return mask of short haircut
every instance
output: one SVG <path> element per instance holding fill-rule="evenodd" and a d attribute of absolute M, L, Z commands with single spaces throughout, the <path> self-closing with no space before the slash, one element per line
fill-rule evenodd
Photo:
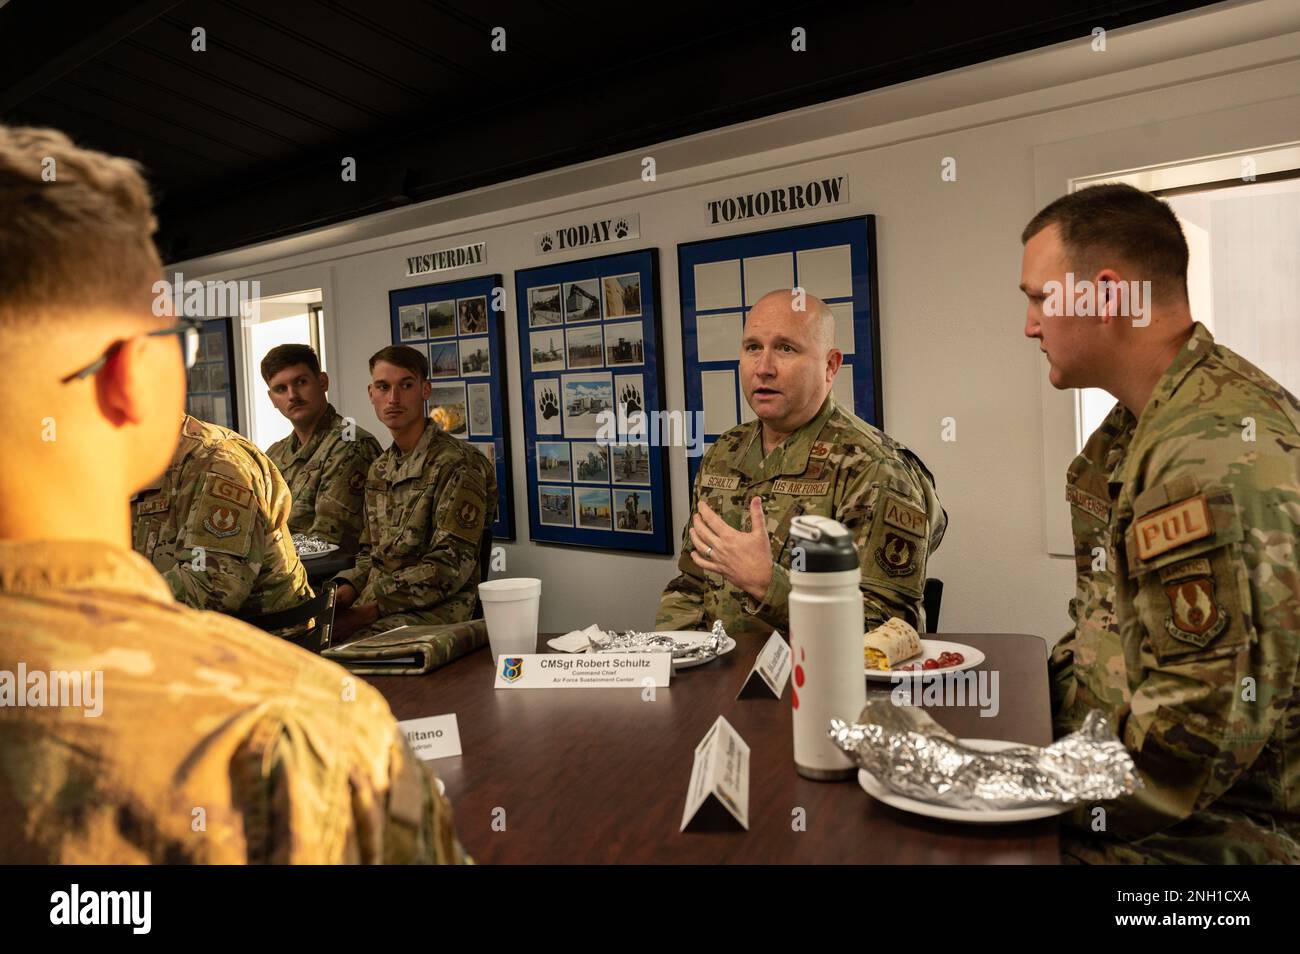
<path fill-rule="evenodd" d="M 369 368 L 372 373 L 376 363 L 382 361 L 395 365 L 411 372 L 420 381 L 428 380 L 429 374 L 428 360 L 422 351 L 408 346 L 399 345 L 382 348 L 369 358 Z"/>
<path fill-rule="evenodd" d="M 265 382 L 269 384 L 272 378 L 285 369 L 300 364 L 306 365 L 311 372 L 318 375 L 320 371 L 319 357 L 310 345 L 292 343 L 275 346 L 264 357 L 260 365 L 261 374 Z"/>
<path fill-rule="evenodd" d="M 1187 289 L 1188 246 L 1177 217 L 1166 203 L 1148 193 L 1126 184 L 1104 184 L 1086 188 L 1059 198 L 1045 207 L 1028 223 L 1022 234 L 1022 243 L 1026 243 L 1039 232 L 1052 225 L 1057 225 L 1070 263 L 1078 271 L 1093 274 L 1118 260 L 1137 269 L 1139 280 L 1150 280 L 1153 295 L 1165 299 L 1186 300 Z"/>
<path fill-rule="evenodd" d="M 65 134 L 54 129 L 0 126 L 0 326 L 40 316 L 76 317 L 82 311 L 112 309 L 148 316 L 156 296 L 152 286 L 161 279 L 162 265 L 153 238 L 157 225 L 148 188 L 137 162 L 77 147 Z"/>

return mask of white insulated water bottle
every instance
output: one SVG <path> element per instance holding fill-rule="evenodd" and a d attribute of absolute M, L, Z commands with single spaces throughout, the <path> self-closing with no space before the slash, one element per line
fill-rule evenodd
<path fill-rule="evenodd" d="M 792 546 L 789 607 L 789 633 L 793 664 L 793 740 L 795 769 L 800 776 L 817 780 L 840 780 L 856 777 L 856 766 L 828 737 L 828 724 L 833 717 L 852 723 L 864 707 L 866 698 L 863 655 L 864 601 L 859 587 L 860 575 L 859 559 L 850 531 L 838 522 L 823 516 L 798 516 L 791 522 L 790 535 Z"/>

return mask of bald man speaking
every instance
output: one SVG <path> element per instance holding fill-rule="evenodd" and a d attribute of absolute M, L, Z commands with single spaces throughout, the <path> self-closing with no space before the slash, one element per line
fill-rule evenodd
<path fill-rule="evenodd" d="M 655 622 L 658 630 L 706 630 L 719 618 L 731 636 L 766 636 L 774 629 L 788 634 L 790 523 L 796 515 L 821 515 L 836 519 L 852 531 L 860 559 L 865 631 L 896 615 L 923 630 L 922 600 L 928 554 L 940 544 L 947 522 L 928 469 L 915 454 L 835 403 L 831 385 L 844 357 L 834 346 L 834 316 L 823 302 L 794 288 L 769 292 L 750 309 L 741 344 L 740 373 L 745 396 L 757 419 L 730 429 L 713 444 L 700 465 L 692 495 L 692 516 L 684 532 L 678 574 L 666 587 Z"/>

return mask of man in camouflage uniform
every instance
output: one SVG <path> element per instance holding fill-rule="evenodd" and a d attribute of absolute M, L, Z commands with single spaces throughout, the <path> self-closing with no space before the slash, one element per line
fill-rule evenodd
<path fill-rule="evenodd" d="M 865 631 L 897 615 L 920 629 L 925 625 L 922 602 L 928 556 L 940 543 L 947 525 L 930 473 L 912 452 L 835 403 L 830 388 L 843 356 L 834 346 L 834 316 L 822 301 L 790 289 L 771 292 L 754 304 L 745 323 L 740 370 L 746 398 L 758 419 L 730 429 L 715 442 L 701 462 L 692 495 L 692 518 L 684 531 L 677 575 L 663 593 L 655 624 L 661 630 L 706 630 L 719 618 L 731 635 L 767 636 L 774 628 L 788 634 L 791 545 L 788 538 L 792 518 L 803 514 L 828 516 L 851 529 L 860 559 Z"/>
<path fill-rule="evenodd" d="M 1040 341 L 1057 388 L 1102 386 L 1120 401 L 1084 451 L 1089 465 L 1071 469 L 1068 497 L 1073 507 L 1097 518 L 1076 544 L 1082 569 L 1085 548 L 1102 545 L 1108 574 L 1080 577 L 1074 617 L 1079 624 L 1053 655 L 1060 716 L 1083 702 L 1104 709 L 1133 756 L 1145 787 L 1133 796 L 1074 812 L 1063 848 L 1067 860 L 1141 862 L 1300 862 L 1300 466 L 1300 405 L 1282 386 L 1213 339 L 1206 327 L 1191 320 L 1186 293 L 1187 246 L 1176 218 L 1164 203 L 1127 185 L 1105 185 L 1082 190 L 1048 205 L 1026 228 L 1022 288 L 1030 299 L 1025 334 Z M 1071 315 L 1057 307 L 1067 270 L 1088 280 Z M 1150 282 L 1145 308 L 1133 307 L 1140 282 Z"/>
<path fill-rule="evenodd" d="M 381 695 L 340 667 L 230 618 L 180 605 L 154 567 L 130 549 L 130 494 L 170 466 L 186 382 L 174 319 L 150 314 L 161 266 L 150 237 L 156 227 L 147 190 L 135 164 L 77 148 L 57 131 L 0 127 L 0 364 L 0 422 L 8 445 L 0 460 L 0 849 L 0 863 L 450 862 L 464 860 L 447 804 L 426 764 L 414 758 Z M 17 705 L 7 695 L 21 666 L 32 673 L 63 673 L 80 692 L 58 705 Z M 48 156 L 57 161 L 58 180 L 44 180 Z"/>
<path fill-rule="evenodd" d="M 368 389 L 376 413 L 392 433 L 395 442 L 372 464 L 366 484 L 365 521 L 356 568 L 339 575 L 338 605 L 345 611 L 336 616 L 335 640 L 373 635 L 399 626 L 464 622 L 472 617 L 480 578 L 480 546 L 493 521 L 497 494 L 495 472 L 485 455 L 469 444 L 451 437 L 423 413 L 431 390 L 426 359 L 420 351 L 404 346 L 389 346 L 370 358 L 371 380 Z"/>
<path fill-rule="evenodd" d="M 293 424 L 294 433 L 269 447 L 266 455 L 275 463 L 289 487 L 292 503 L 288 526 L 293 534 L 305 534 L 339 546 L 341 553 L 356 552 L 364 519 L 364 485 L 369 467 L 382 451 L 376 439 L 350 421 L 345 421 L 327 400 L 328 374 L 320 371 L 319 359 L 310 345 L 286 344 L 272 349 L 262 360 L 261 373 L 268 386 L 268 396 L 276 408 Z"/>
<path fill-rule="evenodd" d="M 288 490 L 279 472 L 259 449 L 234 431 L 187 416 L 183 420 L 180 439 L 171 464 L 159 480 L 136 495 L 133 502 L 133 547 L 160 571 L 177 599 L 196 608 L 215 610 L 246 618 L 290 609 L 314 597 L 306 573 L 294 547 L 287 523 L 290 504 Z"/>

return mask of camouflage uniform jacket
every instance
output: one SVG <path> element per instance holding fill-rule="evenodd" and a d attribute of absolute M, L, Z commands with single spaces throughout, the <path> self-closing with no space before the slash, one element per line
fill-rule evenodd
<path fill-rule="evenodd" d="M 482 537 L 494 520 L 497 493 L 494 467 L 478 449 L 445 433 L 429 420 L 420 439 L 410 453 L 404 456 L 394 442 L 371 466 L 366 483 L 365 521 L 356 568 L 337 576 L 358 590 L 356 605 L 378 602 L 381 620 L 355 634 L 358 638 L 406 624 L 436 624 L 462 622 L 471 618 L 476 601 Z"/>
<path fill-rule="evenodd" d="M 1126 426 L 1127 410 L 1118 403 L 1070 466 L 1067 475 L 1066 501 L 1070 504 L 1076 572 L 1076 594 L 1068 606 L 1074 628 L 1053 647 L 1050 663 L 1055 736 L 1060 736 L 1078 729 L 1089 711 L 1100 708 L 1111 712 L 1128 701 L 1129 695 L 1114 606 L 1113 551 L 1109 532 L 1110 483 L 1122 461 L 1133 430 Z"/>
<path fill-rule="evenodd" d="M 790 525 L 794 517 L 805 514 L 832 517 L 851 529 L 860 560 L 865 628 L 872 628 L 897 615 L 921 629 L 923 623 L 922 599 L 928 554 L 939 545 L 948 522 L 927 469 L 915 455 L 874 427 L 836 406 L 829 395 L 816 416 L 768 454 L 763 453 L 760 420 L 744 423 L 722 434 L 701 461 L 692 495 L 692 515 L 702 498 L 734 529 L 750 531 L 749 502 L 754 495 L 762 496 L 774 564 L 771 583 L 761 602 L 691 560 L 690 519 L 686 522 L 678 566 L 681 574 L 670 581 L 662 597 L 655 623 L 657 629 L 706 630 L 719 618 L 730 634 L 768 635 L 773 629 L 788 633 Z"/>
<path fill-rule="evenodd" d="M 277 466 L 289 487 L 292 501 L 289 523 L 291 533 L 309 535 L 339 546 L 342 552 L 351 553 L 357 550 L 364 518 L 364 487 L 369 465 L 381 454 L 381 446 L 372 435 L 350 423 L 346 426 L 331 403 L 326 409 L 311 438 L 301 446 L 295 433 L 268 448 L 267 455 Z"/>
<path fill-rule="evenodd" d="M 100 542 L 0 541 L 0 696 L 7 676 L 25 665 L 29 690 L 26 708 L 0 707 L 0 864 L 463 862 L 448 804 L 424 764 L 412 755 L 380 693 L 336 665 L 221 614 L 198 611 L 177 603 L 158 573 L 138 554 Z M 63 698 L 79 706 L 35 706 L 30 693 L 34 673 L 52 673 L 99 677 L 99 691 Z"/>
<path fill-rule="evenodd" d="M 257 447 L 233 431 L 186 416 L 173 461 L 156 486 L 142 491 L 133 499 L 133 547 L 159 570 L 177 598 L 188 605 L 246 617 L 285 610 L 313 597 L 305 570 L 293 545 L 287 522 L 290 507 L 289 492 L 278 470 Z"/>
<path fill-rule="evenodd" d="M 1160 380 L 1139 418 L 1122 410 L 1128 446 L 1112 475 L 1105 500 L 1113 554 L 1114 607 L 1130 699 L 1108 709 L 1143 778 L 1143 791 L 1104 806 L 1108 842 L 1111 858 L 1216 862 L 1300 860 L 1300 557 L 1300 403 L 1276 382 L 1220 344 L 1199 324 Z M 1074 658 L 1075 680 L 1104 686 L 1112 671 L 1097 659 L 1086 676 Z M 1093 814 L 1085 811 L 1073 820 L 1087 831 Z"/>

